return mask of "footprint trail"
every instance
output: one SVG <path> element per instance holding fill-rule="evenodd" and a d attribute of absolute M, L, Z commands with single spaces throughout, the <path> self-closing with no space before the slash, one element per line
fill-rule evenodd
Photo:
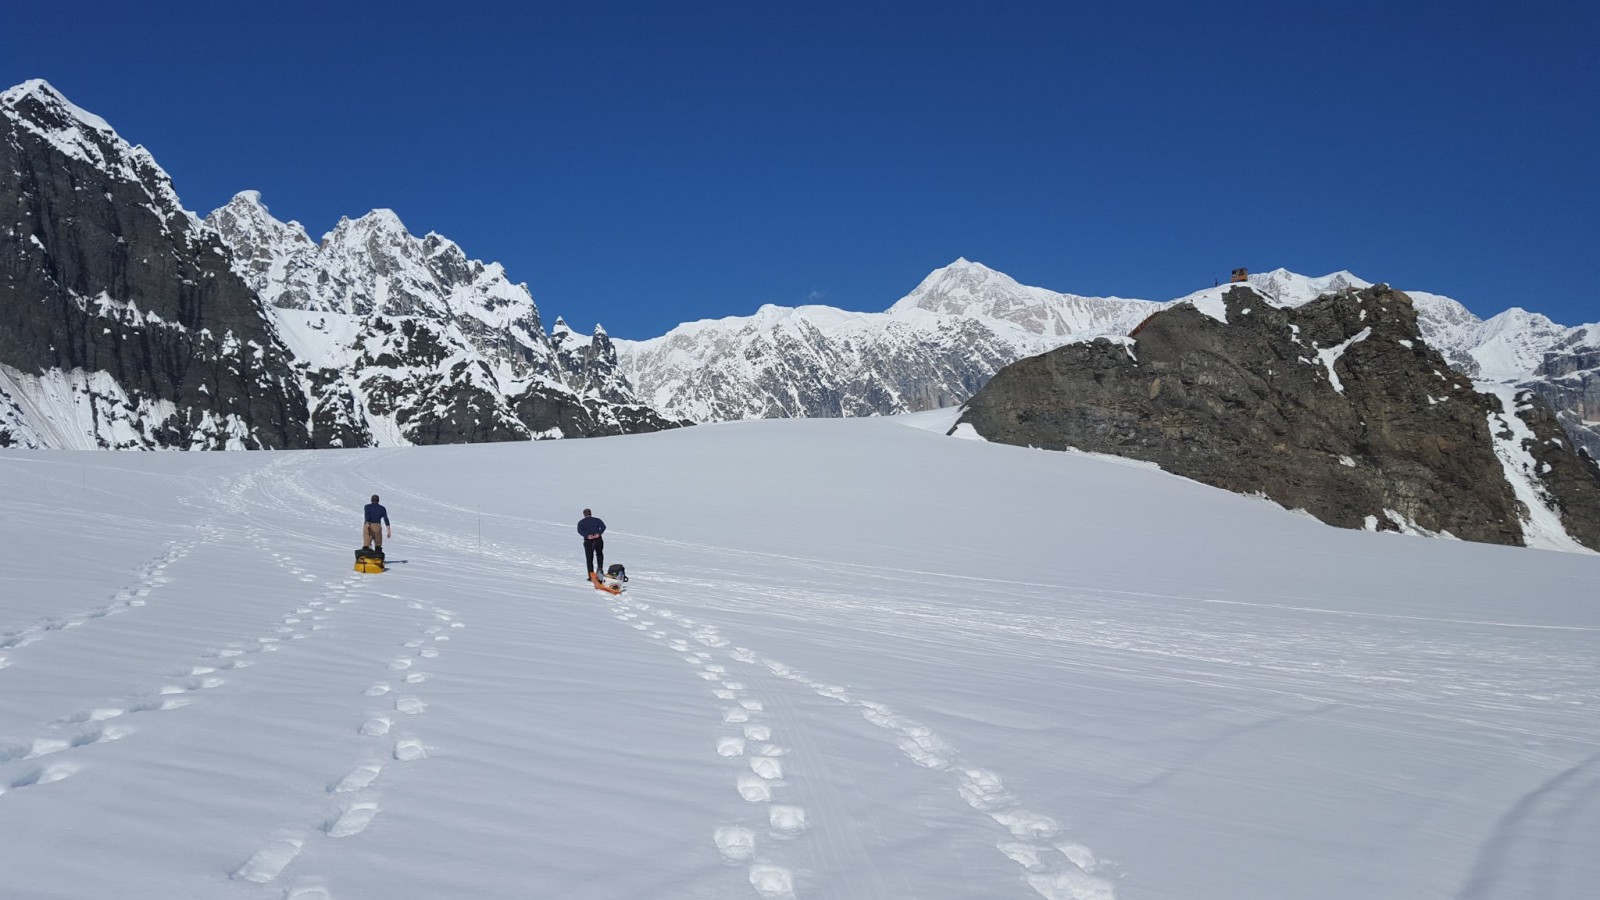
<path fill-rule="evenodd" d="M 929 727 L 843 687 L 819 681 L 790 666 L 745 647 L 732 646 L 716 627 L 624 597 L 614 609 L 616 617 L 661 643 L 695 669 L 699 677 L 710 683 L 726 732 L 712 742 L 717 756 L 744 764 L 734 777 L 735 792 L 747 803 L 762 808 L 764 817 L 757 825 L 744 820 L 721 824 L 711 838 L 726 864 L 745 866 L 750 885 L 761 900 L 786 900 L 797 896 L 795 867 L 782 864 L 782 845 L 824 824 L 815 822 L 805 806 L 786 801 L 785 760 L 788 750 L 776 744 L 773 725 L 766 720 L 766 704 L 751 694 L 746 684 L 732 677 L 710 651 L 720 651 L 731 661 L 796 684 L 857 713 L 866 721 L 887 733 L 898 750 L 915 765 L 945 779 L 965 805 L 998 828 L 995 850 L 1022 868 L 1024 881 L 1044 900 L 1114 900 L 1118 868 L 1083 845 L 1065 837 L 1057 819 L 1034 811 L 1006 787 L 999 774 L 967 761 L 961 753 Z M 672 637 L 655 627 L 660 619 L 670 623 L 686 636 Z"/>

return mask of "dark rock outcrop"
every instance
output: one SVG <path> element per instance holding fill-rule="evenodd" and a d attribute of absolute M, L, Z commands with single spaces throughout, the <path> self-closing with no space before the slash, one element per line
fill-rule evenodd
<path fill-rule="evenodd" d="M 243 192 L 204 223 L 181 206 L 168 177 L 143 148 L 129 145 L 103 120 L 75 106 L 41 80 L 0 93 L 0 194 L 10 219 L 0 219 L 0 446 L 195 449 L 329 447 L 448 443 L 607 435 L 680 426 L 638 401 L 618 364 L 615 347 L 602 330 L 558 358 L 525 285 L 511 283 L 499 265 L 478 262 L 438 234 L 412 237 L 391 210 L 342 221 L 319 245 L 299 225 L 273 220 L 255 192 Z"/>
<path fill-rule="evenodd" d="M 55 409 L 53 427 L 91 433 L 100 446 L 120 448 L 287 448 L 308 446 L 307 407 L 284 348 L 255 293 L 234 274 L 222 243 L 179 206 L 168 177 L 142 148 L 129 147 L 107 126 L 75 108 L 45 83 L 34 81 L 5 92 L 0 111 L 0 197 L 6 198 L 6 217 L 0 224 L 0 366 L 8 381 L 51 386 L 35 390 L 66 409 Z M 0 425 L 0 444 L 39 445 L 38 436 Z"/>
<path fill-rule="evenodd" d="M 968 404 L 960 420 L 989 440 L 1028 446 L 1106 453 L 1154 462 L 1168 471 L 1232 491 L 1259 494 L 1338 526 L 1446 532 L 1461 539 L 1522 545 L 1528 510 L 1507 476 L 1518 460 L 1531 458 L 1528 490 L 1558 513 L 1569 535 L 1600 549 L 1600 477 L 1571 448 L 1552 413 L 1530 394 L 1518 395 L 1515 410 L 1503 410 L 1500 397 L 1479 393 L 1420 338 L 1410 297 L 1380 285 L 1326 296 L 1297 308 L 1275 308 L 1248 287 L 1235 288 L 1223 297 L 1225 323 L 1188 304 L 1153 315 L 1128 338 L 1069 345 L 1004 367 Z M 1533 437 L 1516 446 L 1507 417 L 1514 414 Z"/>

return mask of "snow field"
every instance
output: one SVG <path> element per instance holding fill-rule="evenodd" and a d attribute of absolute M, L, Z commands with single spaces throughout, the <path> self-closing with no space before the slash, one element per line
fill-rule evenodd
<path fill-rule="evenodd" d="M 1599 871 L 1581 836 L 1600 832 L 1596 558 L 1341 530 L 1140 466 L 942 438 L 936 416 L 897 419 L 741 423 L 606 440 L 392 450 L 215 454 L 0 453 L 4 603 L 0 608 L 0 870 L 17 896 L 315 898 L 583 896 L 609 898 L 890 898 L 1585 897 Z M 574 523 L 586 505 L 609 522 L 607 560 L 628 565 L 630 589 L 613 599 L 586 584 Z M 349 572 L 362 502 L 379 492 L 395 521 L 388 574 Z"/>

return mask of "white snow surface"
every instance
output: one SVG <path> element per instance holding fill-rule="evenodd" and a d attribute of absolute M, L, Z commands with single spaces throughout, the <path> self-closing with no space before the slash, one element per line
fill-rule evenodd
<path fill-rule="evenodd" d="M 0 894 L 24 898 L 915 898 L 1122 900 L 1591 898 L 1600 874 L 1600 653 L 1600 557 L 1347 531 L 1143 466 L 944 437 L 949 410 L 909 417 L 738 422 L 620 438 L 377 450 L 184 454 L 0 450 L 0 597 Z M 628 566 L 628 592 L 611 599 L 584 583 L 575 520 L 586 505 L 608 521 L 607 560 Z M 395 523 L 387 574 L 350 572 L 362 502 L 379 492 Z"/>

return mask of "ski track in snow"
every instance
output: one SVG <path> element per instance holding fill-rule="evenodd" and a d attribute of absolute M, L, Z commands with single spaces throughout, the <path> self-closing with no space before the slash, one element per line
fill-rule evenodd
<path fill-rule="evenodd" d="M 1503 815 L 1479 850 L 1474 870 L 1457 900 L 1484 900 L 1521 894 L 1530 886 L 1549 882 L 1550 873 L 1566 871 L 1565 883 L 1578 884 L 1582 876 L 1571 855 L 1574 836 L 1600 834 L 1600 754 L 1596 754 L 1565 770 L 1527 794 Z"/>
<path fill-rule="evenodd" d="M 744 808 L 714 827 L 709 838 L 726 865 L 740 869 L 758 900 L 797 900 L 803 889 L 797 842 L 812 836 L 813 850 L 839 859 L 851 850 L 834 844 L 826 824 L 845 815 L 837 799 L 814 814 L 785 775 L 803 762 L 781 740 L 808 745 L 803 725 L 793 720 L 778 728 L 771 701 L 728 672 L 728 661 L 797 684 L 855 711 L 891 736 L 899 750 L 915 764 L 945 777 L 969 807 L 1000 826 L 996 849 L 1023 868 L 1027 882 L 1046 900 L 1109 900 L 1113 897 L 1108 867 L 1087 848 L 1061 839 L 1054 819 L 1027 810 L 993 772 L 968 764 L 931 730 L 891 710 L 742 647 L 735 647 L 716 627 L 618 595 L 611 607 L 618 619 L 682 659 L 706 684 L 722 724 L 707 748 L 729 762 L 732 794 Z M 409 606 L 423 616 L 419 638 L 405 642 L 363 694 L 375 703 L 354 727 L 370 744 L 361 757 L 327 784 L 328 811 L 316 821 L 278 826 L 229 876 L 250 885 L 283 885 L 283 898 L 334 898 L 323 877 L 296 871 L 296 862 L 310 845 L 358 838 L 382 813 L 382 785 L 392 768 L 425 759 L 429 749 L 413 727 L 428 705 L 415 691 L 429 678 L 421 664 L 437 657 L 448 627 L 463 627 L 451 612 L 413 601 Z M 85 710 L 61 720 L 68 733 L 0 747 L 0 765 L 52 757 L 52 761 L 0 777 L 0 793 L 61 781 L 82 769 L 66 755 L 75 749 L 125 738 L 134 730 L 123 724 L 131 714 L 179 708 L 191 702 L 190 694 L 224 686 L 224 674 L 251 666 L 253 658 L 332 626 L 330 612 L 357 599 L 351 589 L 362 577 L 349 575 L 317 597 L 284 612 L 266 634 L 209 651 L 182 676 L 146 695 Z M 245 498 L 273 497 L 277 506 L 313 511 L 326 521 L 348 518 L 348 512 L 300 485 L 285 460 L 276 460 L 258 477 L 241 477 L 219 501 L 240 513 L 253 507 Z M 144 598 L 166 581 L 161 572 L 194 550 L 199 541 L 171 544 L 166 554 L 141 568 L 137 584 L 119 593 L 108 606 L 11 632 L 0 640 L 0 650 L 26 646 L 43 634 L 143 605 Z M 461 535 L 416 529 L 412 536 L 444 549 L 502 557 L 536 569 L 566 570 L 567 560 L 530 559 L 524 550 L 477 542 Z M 264 556 L 301 581 L 314 584 L 319 578 L 278 546 L 275 533 L 251 526 L 244 536 Z"/>
<path fill-rule="evenodd" d="M 1476 728 L 1498 728 L 1501 711 L 1528 703 L 1567 708 L 1594 705 L 1600 697 L 1588 672 L 1588 654 L 1552 656 L 1542 631 L 1591 631 L 1584 627 L 1535 625 L 1480 618 L 1430 617 L 1330 610 L 1284 597 L 1277 602 L 1248 601 L 1222 596 L 1123 590 L 1096 585 L 1052 584 L 972 579 L 973 608 L 965 609 L 875 598 L 870 601 L 823 581 L 810 585 L 791 579 L 781 588 L 785 607 L 816 620 L 845 619 L 891 631 L 920 626 L 961 632 L 965 640 L 1016 653 L 1016 637 L 1025 638 L 1031 646 L 1060 648 L 1051 654 L 1080 658 L 1087 667 L 1098 653 L 1135 654 L 1145 661 L 1137 678 L 1183 684 L 1227 686 L 1249 682 L 1270 672 L 1287 695 L 1315 704 L 1342 702 L 1375 709 L 1391 709 Z M 1075 621 L 1010 611 L 1014 596 L 1058 597 L 1115 609 Z M 1423 624 L 1506 630 L 1487 660 L 1482 646 L 1466 646 L 1450 636 L 1423 630 Z M 1395 654 L 1381 623 L 1418 623 L 1406 632 L 1406 653 Z M 1283 614 L 1326 616 L 1327 628 L 1299 628 L 1292 616 L 1280 628 L 1276 620 Z M 1146 599 L 1165 603 L 1163 617 L 1152 618 L 1128 612 Z M 893 569 L 894 577 L 904 583 L 943 576 L 907 569 Z M 689 591 L 704 585 L 701 581 L 664 575 L 655 580 Z M 1499 668 L 1495 679 L 1483 677 L 1486 661 Z M 1564 736 L 1587 740 L 1589 731 L 1580 729 Z"/>
<path fill-rule="evenodd" d="M 860 697 L 843 687 L 816 680 L 796 669 L 744 647 L 733 646 L 715 627 L 619 594 L 613 614 L 684 660 L 710 685 L 727 729 L 714 741 L 717 755 L 742 763 L 735 778 L 735 789 L 746 802 L 764 806 L 766 828 L 752 827 L 747 819 L 717 826 L 711 838 L 726 863 L 746 866 L 749 882 L 760 900 L 792 900 L 797 897 L 796 866 L 780 859 L 782 845 L 815 829 L 825 833 L 828 816 L 814 822 L 805 806 L 784 800 L 792 786 L 783 779 L 789 749 L 779 744 L 767 703 L 755 697 L 746 683 L 731 675 L 711 651 L 721 651 L 727 659 L 804 687 L 819 696 L 859 712 L 865 720 L 890 734 L 900 752 L 918 766 L 944 777 L 965 803 L 1003 830 L 995 841 L 996 850 L 1021 867 L 1027 884 L 1045 900 L 1113 900 L 1117 866 L 1098 857 L 1090 848 L 1067 838 L 1055 819 L 1028 809 L 995 772 L 967 762 L 959 752 L 928 727 L 898 714 L 886 705 Z M 673 637 L 659 627 L 662 620 L 676 626 L 687 637 Z M 827 849 L 836 859 L 849 849 L 830 845 Z M 795 726 L 792 737 L 803 737 L 803 729 Z"/>
<path fill-rule="evenodd" d="M 1017 873 L 1017 882 L 995 888 L 1009 897 L 1026 884 L 1045 900 L 1114 900 L 1118 871 L 1005 781 L 916 718 L 843 685 L 822 680 L 732 639 L 706 620 L 725 611 L 714 596 L 691 617 L 639 600 L 630 591 L 596 604 L 638 636 L 680 659 L 706 693 L 705 753 L 724 764 L 726 808 L 705 820 L 708 842 L 729 869 L 730 890 L 768 900 L 806 897 L 812 872 L 851 872 L 843 897 L 888 896 L 847 825 L 853 809 L 841 800 L 833 777 L 819 777 L 824 758 L 794 699 L 883 738 L 885 756 L 909 759 L 916 775 L 949 794 L 951 804 Z M 1227 685 L 1237 669 L 1271 670 L 1285 691 L 1320 700 L 1308 716 L 1339 702 L 1398 708 L 1450 721 L 1491 723 L 1501 704 L 1517 709 L 1531 690 L 1548 705 L 1584 704 L 1594 697 L 1586 668 L 1530 664 L 1536 641 L 1511 637 L 1498 651 L 1515 681 L 1482 679 L 1482 660 L 1434 694 L 1421 692 L 1416 662 L 1387 655 L 1392 643 L 1364 641 L 1364 619 L 1404 619 L 1408 616 L 1316 610 L 1290 596 L 1273 603 L 1121 591 L 1093 585 L 1042 585 L 974 579 L 974 594 L 994 601 L 981 617 L 959 607 L 923 604 L 910 592 L 867 600 L 820 576 L 813 582 L 789 578 L 782 589 L 787 608 L 820 620 L 847 613 L 855 622 L 898 628 L 949 626 L 979 645 L 1027 635 L 1033 648 L 1109 649 L 1151 657 L 1140 678 Z M 352 688 L 350 728 L 364 745 L 305 803 L 240 848 L 229 876 L 250 896 L 331 900 L 336 895 L 318 864 L 361 845 L 363 833 L 384 827 L 386 787 L 428 772 L 429 667 L 449 646 L 451 629 L 465 627 L 453 611 L 410 599 L 416 629 Z M 248 677 L 282 648 L 340 624 L 343 606 L 358 602 L 377 579 L 348 573 L 338 580 L 321 577 L 286 548 L 315 552 L 306 534 L 249 524 L 241 535 L 261 556 L 306 585 L 307 596 L 247 638 L 224 642 L 150 680 L 149 690 L 85 706 L 41 725 L 21 740 L 0 739 L 0 811 L 8 793 L 59 783 L 119 752 L 115 743 L 167 718 L 142 715 L 181 707 Z M 1481 843 L 1472 876 L 1456 896 L 1463 900 L 1508 896 L 1520 885 L 1549 883 L 1552 869 L 1575 866 L 1568 836 L 1600 829 L 1600 755 L 1557 773 L 1511 807 Z M 264 508 L 294 511 L 300 520 L 346 527 L 351 511 L 301 481 L 296 455 L 284 455 L 212 498 L 248 520 Z M 142 607 L 168 582 L 165 572 L 207 541 L 171 542 L 105 604 L 0 633 L 0 661 L 52 635 Z M 1007 607 L 1003 592 L 1040 592 L 1123 605 L 1145 596 L 1185 601 L 1196 613 L 1166 605 L 1169 622 L 1117 616 L 1066 623 Z M 509 562 L 541 589 L 554 571 L 566 585 L 572 560 L 472 538 L 471 534 L 408 526 L 407 538 L 440 551 Z M 1205 621 L 1230 615 L 1233 607 L 1314 613 L 1348 627 L 1313 631 L 1259 616 L 1249 642 L 1225 643 L 1226 628 Z M 1448 636 L 1416 636 L 1431 669 L 1456 666 Z M 707 587 L 712 572 L 699 579 L 662 574 L 656 582 L 691 592 Z M 1465 620 L 1454 624 L 1522 630 L 1546 627 Z M 938 575 L 894 569 L 894 577 L 908 583 Z"/>

